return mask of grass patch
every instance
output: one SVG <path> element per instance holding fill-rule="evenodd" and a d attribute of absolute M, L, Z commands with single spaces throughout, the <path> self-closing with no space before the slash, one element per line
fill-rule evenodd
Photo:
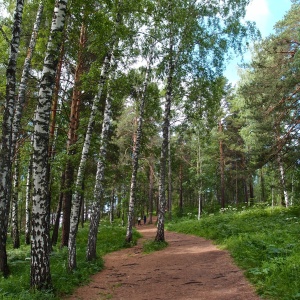
<path fill-rule="evenodd" d="M 203 217 L 200 221 L 187 219 L 179 221 L 167 223 L 167 229 L 179 232 L 192 234 L 214 240 L 220 246 L 228 249 L 238 266 L 245 270 L 245 274 L 256 287 L 258 294 L 263 296 L 268 299 L 293 300 L 300 299 L 300 241 L 299 239 L 300 207 L 294 207 L 289 209 L 281 208 L 259 208 L 244 210 L 236 212 L 227 212 Z"/>
<path fill-rule="evenodd" d="M 22 245 L 19 249 L 14 249 L 10 248 L 11 243 L 8 239 L 8 261 L 11 273 L 8 278 L 0 277 L 0 299 L 14 300 L 17 299 L 27 300 L 52 299 L 61 299 L 62 295 L 70 294 L 77 286 L 85 284 L 89 281 L 91 275 L 103 269 L 103 261 L 102 256 L 107 253 L 121 249 L 125 247 L 125 243 L 126 229 L 116 224 L 112 225 L 105 221 L 101 221 L 98 237 L 97 248 L 97 259 L 92 262 L 86 262 L 85 257 L 89 226 L 87 225 L 83 228 L 79 229 L 77 240 L 77 268 L 72 274 L 68 270 L 68 252 L 67 248 L 60 249 L 59 246 L 53 248 L 50 258 L 50 266 L 53 288 L 53 290 L 40 292 L 30 290 L 30 246 L 26 246 Z M 133 240 L 136 241 L 141 236 L 136 230 L 133 234 Z"/>
<path fill-rule="evenodd" d="M 148 254 L 152 252 L 161 250 L 167 247 L 168 245 L 169 244 L 165 241 L 153 241 L 149 240 L 149 241 L 144 242 L 143 247 L 143 252 Z"/>

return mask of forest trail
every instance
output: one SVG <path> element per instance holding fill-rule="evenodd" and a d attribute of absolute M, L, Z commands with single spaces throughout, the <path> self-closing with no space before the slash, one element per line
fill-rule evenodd
<path fill-rule="evenodd" d="M 145 240 L 154 240 L 157 228 L 153 225 L 140 225 L 137 229 L 143 235 L 136 246 L 111 253 L 105 256 L 105 269 L 91 277 L 90 283 L 75 290 L 74 294 L 65 298 L 69 300 L 103 300 L 108 299 L 129 300 L 148 300 L 152 299 L 169 300 L 190 300 L 257 300 L 261 298 L 255 294 L 255 290 L 244 277 L 243 273 L 234 263 L 228 252 L 217 248 L 212 242 L 199 237 L 165 231 L 165 238 L 169 245 L 165 249 L 148 254 L 142 253 L 142 247 Z"/>

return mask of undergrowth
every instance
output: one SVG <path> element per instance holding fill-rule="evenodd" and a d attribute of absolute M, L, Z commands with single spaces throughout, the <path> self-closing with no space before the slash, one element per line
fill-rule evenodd
<path fill-rule="evenodd" d="M 288 209 L 282 208 L 256 208 L 239 211 L 226 210 L 225 212 L 203 216 L 200 221 L 193 219 L 188 216 L 182 219 L 178 219 L 167 224 L 167 229 L 178 232 L 192 234 L 214 240 L 220 247 L 228 249 L 238 266 L 245 270 L 245 274 L 255 286 L 258 294 L 268 299 L 293 300 L 300 299 L 300 242 L 299 237 L 300 207 L 293 207 Z"/>
<path fill-rule="evenodd" d="M 168 245 L 169 244 L 165 241 L 153 241 L 149 240 L 149 241 L 144 242 L 143 247 L 143 252 L 149 254 L 147 253 L 152 253 L 152 252 L 161 250 L 167 247 Z"/>
<path fill-rule="evenodd" d="M 54 247 L 50 257 L 50 266 L 53 289 L 48 291 L 35 291 L 30 289 L 30 246 L 26 246 L 22 245 L 19 249 L 15 249 L 9 248 L 11 244 L 8 240 L 8 261 L 10 270 L 10 274 L 8 278 L 0 277 L 0 299 L 12 300 L 19 299 L 25 300 L 56 299 L 60 299 L 64 295 L 72 293 L 75 287 L 85 284 L 88 282 L 91 275 L 103 269 L 103 261 L 102 256 L 107 253 L 126 247 L 125 241 L 126 229 L 118 225 L 111 225 L 103 220 L 99 228 L 97 247 L 97 259 L 91 262 L 87 262 L 85 258 L 88 233 L 88 225 L 86 224 L 84 228 L 79 229 L 77 240 L 77 269 L 71 273 L 68 270 L 68 251 L 66 247 L 61 249 L 59 246 Z M 140 234 L 135 231 L 133 235 L 133 240 L 136 241 Z"/>

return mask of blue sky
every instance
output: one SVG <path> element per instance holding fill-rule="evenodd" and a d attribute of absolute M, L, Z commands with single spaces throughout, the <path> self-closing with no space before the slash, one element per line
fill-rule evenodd
<path fill-rule="evenodd" d="M 246 20 L 255 21 L 257 26 L 261 32 L 262 37 L 266 37 L 273 32 L 273 27 L 277 21 L 281 20 L 284 16 L 291 6 L 291 0 L 253 0 L 250 4 L 247 9 Z M 230 82 L 235 83 L 238 79 L 237 71 L 238 67 L 237 63 L 240 63 L 240 59 L 237 58 L 228 65 L 224 75 L 228 78 Z M 245 62 L 250 58 L 250 54 L 248 53 L 244 55 Z"/>

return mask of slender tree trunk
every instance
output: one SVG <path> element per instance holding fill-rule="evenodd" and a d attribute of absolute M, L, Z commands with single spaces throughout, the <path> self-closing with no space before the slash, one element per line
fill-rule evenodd
<path fill-rule="evenodd" d="M 282 199 L 282 205 L 286 207 L 289 207 L 289 198 L 288 193 L 286 187 L 285 172 L 282 161 L 281 155 L 282 154 L 278 153 L 277 160 L 279 168 L 279 172 L 281 188 L 282 194 L 283 194 Z"/>
<path fill-rule="evenodd" d="M 9 269 L 7 261 L 6 243 L 7 239 L 8 219 L 9 217 L 11 189 L 11 173 L 12 171 L 11 166 L 12 162 L 11 151 L 12 127 L 14 109 L 15 105 L 16 72 L 17 60 L 19 49 L 21 28 L 24 0 L 16 0 L 16 7 L 14 17 L 13 34 L 10 46 L 10 52 L 7 70 L 6 71 L 6 101 L 3 115 L 1 144 L 0 155 L 0 234 L 0 271 L 6 278 L 9 273 Z"/>
<path fill-rule="evenodd" d="M 166 207 L 166 187 L 165 183 L 166 179 L 166 173 L 168 149 L 169 136 L 169 132 L 171 113 L 171 109 L 173 89 L 173 78 L 175 66 L 174 55 L 174 39 L 172 27 L 172 20 L 173 16 L 172 11 L 172 1 L 168 1 L 168 7 L 170 20 L 169 27 L 170 25 L 169 47 L 168 56 L 169 54 L 168 69 L 168 74 L 167 81 L 165 102 L 163 123 L 162 128 L 162 141 L 160 161 L 159 193 L 159 207 L 157 223 L 157 231 L 155 241 L 165 241 L 164 232 L 165 213 Z"/>
<path fill-rule="evenodd" d="M 146 97 L 147 87 L 149 83 L 150 79 L 150 75 L 152 62 L 152 53 L 150 53 L 149 62 L 146 71 L 145 80 L 144 80 L 142 93 L 140 101 L 139 112 L 135 143 L 133 147 L 132 160 L 132 171 L 130 191 L 129 206 L 128 217 L 126 237 L 126 242 L 132 242 L 132 230 L 134 218 L 134 206 L 136 201 L 137 177 L 139 158 L 141 144 L 144 112 Z"/>
<path fill-rule="evenodd" d="M 63 194 L 64 193 L 60 192 L 59 200 L 57 206 L 55 217 L 55 220 L 53 228 L 52 237 L 51 242 L 52 240 L 52 245 L 56 245 L 58 240 L 58 234 L 59 230 L 60 222 L 62 207 L 63 198 Z M 61 178 L 61 190 L 64 186 L 65 174 L 64 175 L 64 171 Z"/>
<path fill-rule="evenodd" d="M 19 153 L 16 153 L 16 156 L 14 164 L 13 184 L 12 203 L 12 232 L 13 248 L 16 249 L 20 247 L 19 223 L 19 209 L 18 202 L 19 177 Z"/>
<path fill-rule="evenodd" d="M 260 171 L 261 188 L 261 201 L 264 202 L 265 202 L 265 180 L 264 175 L 263 168 L 261 168 Z"/>
<path fill-rule="evenodd" d="M 225 209 L 225 174 L 224 159 L 223 146 L 223 142 L 222 138 L 220 138 L 219 143 L 220 161 L 220 170 L 221 188 L 221 199 L 220 204 L 221 202 L 221 208 Z M 220 119 L 219 124 L 219 132 L 222 133 L 223 131 L 223 127 Z"/>
<path fill-rule="evenodd" d="M 199 188 L 198 189 L 198 220 L 200 220 L 202 211 L 202 180 L 200 177 L 202 173 L 202 164 L 201 151 L 200 136 L 200 132 L 198 132 L 197 140 L 198 144 L 197 151 L 197 172 Z"/>
<path fill-rule="evenodd" d="M 34 119 L 34 144 L 33 175 L 34 181 L 32 215 L 31 255 L 31 288 L 44 289 L 51 287 L 51 280 L 49 256 L 49 226 L 50 218 L 49 220 L 50 202 L 49 204 L 48 165 L 49 131 L 51 104 L 52 97 L 58 60 L 58 56 L 57 49 L 60 49 L 62 42 L 62 33 L 64 28 L 67 0 L 57 0 L 55 4 L 54 13 L 52 21 L 51 30 L 44 61 L 42 76 L 38 97 L 38 103 Z"/>
<path fill-rule="evenodd" d="M 183 213 L 183 169 L 182 162 L 180 162 L 179 175 L 179 211 L 181 217 Z"/>
<path fill-rule="evenodd" d="M 96 251 L 97 237 L 100 218 L 101 208 L 101 203 L 103 198 L 104 192 L 104 185 L 105 167 L 106 153 L 107 149 L 109 132 L 111 124 L 112 118 L 112 107 L 111 109 L 112 99 L 108 93 L 106 99 L 103 122 L 102 127 L 101 139 L 101 143 L 99 151 L 99 155 L 97 164 L 96 181 L 94 191 L 94 201 L 92 206 L 92 210 L 90 223 L 88 240 L 86 256 L 87 261 L 91 261 L 96 259 Z"/>
<path fill-rule="evenodd" d="M 26 92 L 27 86 L 30 70 L 31 62 L 36 43 L 38 31 L 39 31 L 41 21 L 44 7 L 42 0 L 39 5 L 31 37 L 24 64 L 21 79 L 19 88 L 17 101 L 15 109 L 13 118 L 12 133 L 12 147 L 11 145 L 12 153 L 12 157 L 14 157 L 16 149 L 15 149 L 20 130 L 21 120 L 26 99 Z"/>
<path fill-rule="evenodd" d="M 249 201 L 248 190 L 247 180 L 245 178 L 244 180 L 244 186 L 245 198 L 245 202 L 248 206 L 249 205 Z"/>
<path fill-rule="evenodd" d="M 169 218 L 171 221 L 172 215 L 172 168 L 171 151 L 171 129 L 169 126 L 168 141 L 168 212 Z"/>
<path fill-rule="evenodd" d="M 112 224 L 114 221 L 114 217 L 115 201 L 115 188 L 113 188 L 112 193 L 111 201 L 110 206 L 110 223 Z"/>
<path fill-rule="evenodd" d="M 63 221 L 62 236 L 61 247 L 68 246 L 69 238 L 71 215 L 72 193 L 72 186 L 74 182 L 74 170 L 72 156 L 76 155 L 75 154 L 74 146 L 76 143 L 78 138 L 77 134 L 77 130 L 79 126 L 79 116 L 81 100 L 81 96 L 80 83 L 82 74 L 84 70 L 84 49 L 86 45 L 86 28 L 84 24 L 82 24 L 80 32 L 79 45 L 79 50 L 77 62 L 77 66 L 75 71 L 74 80 L 74 85 L 71 104 L 69 127 L 68 134 L 67 147 L 68 159 L 66 164 L 65 177 L 65 189 L 63 201 Z"/>
<path fill-rule="evenodd" d="M 113 37 L 102 67 L 98 89 L 98 92 L 94 99 L 83 146 L 80 163 L 78 169 L 75 187 L 75 191 L 72 198 L 71 220 L 70 229 L 68 249 L 69 250 L 68 263 L 69 270 L 74 270 L 76 267 L 76 237 L 78 229 L 79 220 L 80 212 L 80 204 L 81 200 L 80 193 L 80 189 L 82 186 L 84 173 L 89 150 L 91 141 L 91 138 L 94 126 L 94 122 L 96 114 L 98 109 L 98 105 L 110 70 L 113 53 L 114 49 L 117 44 L 117 42 L 114 32 Z M 115 27 L 114 31 L 116 32 L 121 21 L 121 15 L 118 11 L 115 23 Z M 90 231 L 94 230 L 94 234 L 90 232 L 91 239 L 96 238 L 96 232 L 95 228 L 92 229 L 91 226 L 98 225 L 96 220 L 93 219 L 94 224 L 92 225 L 90 222 Z M 94 254 L 89 252 L 90 250 L 93 252 L 92 247 L 93 242 L 89 241 L 91 249 L 87 249 L 87 256 L 88 260 L 93 258 Z M 102 134 L 103 134 L 105 118 L 105 111 L 104 114 L 104 118 L 102 130 Z M 118 1 L 118 6 L 122 5 L 122 1 Z M 98 175 L 98 166 L 100 168 L 99 163 L 98 162 L 97 171 Z M 107 98 L 107 102 L 111 101 Z M 98 209 L 97 204 L 95 209 Z M 110 110 L 110 103 L 108 108 Z M 100 150 L 100 156 L 101 154 L 101 148 Z M 99 198 L 97 201 L 101 201 Z M 96 243 L 94 245 L 96 248 Z M 96 179 L 97 182 L 97 176 Z"/>
<path fill-rule="evenodd" d="M 153 160 L 151 156 L 149 164 L 149 222 L 147 223 L 152 224 L 153 222 L 153 218 L 152 220 L 153 214 L 153 198 L 154 180 L 154 171 Z"/>
<path fill-rule="evenodd" d="M 78 229 L 79 218 L 80 212 L 80 203 L 81 195 L 80 188 L 82 187 L 86 163 L 88 156 L 94 125 L 95 117 L 98 109 L 98 105 L 107 79 L 111 64 L 112 55 L 113 51 L 113 45 L 105 57 L 105 59 L 102 68 L 98 90 L 98 94 L 95 96 L 89 120 L 86 134 L 82 151 L 80 163 L 78 168 L 77 177 L 76 181 L 75 188 L 72 199 L 71 219 L 68 248 L 69 250 L 69 256 L 68 261 L 70 270 L 74 270 L 76 267 L 76 237 Z"/>
<path fill-rule="evenodd" d="M 252 206 L 254 203 L 254 193 L 253 182 L 253 178 L 251 174 L 249 177 L 249 191 L 250 205 Z"/>
<path fill-rule="evenodd" d="M 30 158 L 26 182 L 26 208 L 25 217 L 26 221 L 25 228 L 25 241 L 26 245 L 29 245 L 30 244 L 31 224 L 31 213 L 32 195 L 31 191 L 32 185 L 32 170 L 33 156 L 31 153 Z"/>

